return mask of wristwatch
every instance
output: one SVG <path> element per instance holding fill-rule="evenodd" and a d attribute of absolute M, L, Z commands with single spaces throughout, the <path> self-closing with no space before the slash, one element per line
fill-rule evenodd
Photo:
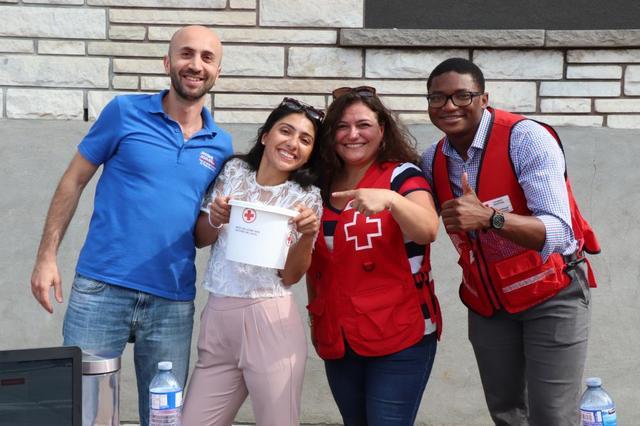
<path fill-rule="evenodd" d="M 492 229 L 499 230 L 503 228 L 505 223 L 505 218 L 503 214 L 499 211 L 495 209 L 493 209 L 493 213 L 490 218 L 490 228 Z"/>

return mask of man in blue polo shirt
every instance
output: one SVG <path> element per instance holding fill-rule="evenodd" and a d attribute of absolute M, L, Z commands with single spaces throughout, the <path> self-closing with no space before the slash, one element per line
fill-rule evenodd
<path fill-rule="evenodd" d="M 170 89 L 154 95 L 117 96 L 108 104 L 83 140 L 55 192 L 48 213 L 31 280 L 32 292 L 40 304 L 51 313 L 50 291 L 52 286 L 58 303 L 62 302 L 61 281 L 56 259 L 58 249 L 84 188 L 101 164 L 104 168 L 97 185 L 92 216 L 87 237 L 79 258 L 63 326 L 64 344 L 80 346 L 85 351 L 96 353 L 122 353 L 127 342 L 133 342 L 141 425 L 148 425 L 148 388 L 159 361 L 172 361 L 175 373 L 184 386 L 187 377 L 193 320 L 195 288 L 195 248 L 193 232 L 202 196 L 232 152 L 230 136 L 216 126 L 209 112 L 204 106 L 205 98 L 219 76 L 222 47 L 218 37 L 206 27 L 190 26 L 178 30 L 171 39 L 168 55 L 164 59 L 165 72 L 171 77 Z"/>

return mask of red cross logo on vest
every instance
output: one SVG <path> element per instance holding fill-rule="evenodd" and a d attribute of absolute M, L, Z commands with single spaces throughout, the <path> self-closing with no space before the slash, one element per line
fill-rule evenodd
<path fill-rule="evenodd" d="M 365 217 L 365 223 L 360 223 L 357 227 L 356 224 L 360 213 L 356 211 L 351 222 L 344 225 L 344 230 L 346 238 L 346 241 L 354 241 L 355 245 L 355 250 L 358 251 L 372 248 L 372 240 L 374 237 L 378 237 L 382 235 L 381 224 L 381 218 L 375 218 Z"/>
<path fill-rule="evenodd" d="M 255 221 L 256 217 L 256 213 L 253 209 L 249 208 L 245 208 L 243 211 L 242 217 L 245 223 L 251 223 Z"/>

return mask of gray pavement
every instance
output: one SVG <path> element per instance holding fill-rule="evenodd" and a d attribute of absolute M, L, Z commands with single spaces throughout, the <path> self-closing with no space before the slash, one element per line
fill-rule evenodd
<path fill-rule="evenodd" d="M 640 157 L 640 131 L 582 128 L 558 128 L 565 144 L 570 176 L 583 213 L 591 222 L 599 236 L 603 250 L 602 255 L 591 258 L 599 281 L 599 288 L 593 291 L 592 331 L 585 375 L 602 377 L 606 388 L 618 405 L 619 424 L 634 424 L 640 416 L 637 388 L 640 378 L 639 288 L 640 265 L 635 253 L 640 244 L 640 229 L 638 225 L 640 169 L 636 159 Z M 47 207 L 56 184 L 89 124 L 85 122 L 0 120 L 0 157 L 4 161 L 0 173 L 0 242 L 0 286 L 3 290 L 0 306 L 3 322 L 0 328 L 0 349 L 52 346 L 60 344 L 64 306 L 55 306 L 54 315 L 47 314 L 32 298 L 29 287 L 29 278 Z M 489 421 L 471 348 L 467 340 L 466 311 L 457 298 L 458 270 L 451 245 L 442 234 L 431 250 L 435 279 L 444 314 L 444 332 L 432 374 L 419 413 L 417 425 L 489 425 Z M 302 422 L 306 424 L 340 424 L 340 418 L 327 386 L 321 362 L 310 347 L 303 396 Z M 64 295 L 68 295 L 76 259 L 84 238 L 91 212 L 93 184 L 85 192 L 60 250 L 59 263 L 62 272 Z M 129 346 L 123 360 L 121 414 L 122 421 L 136 423 L 135 383 Z M 257 129 L 253 125 L 229 125 L 237 150 L 244 150 Z M 432 126 L 411 126 L 422 151 L 439 134 Z M 250 406 L 246 403 L 236 420 L 240 423 L 253 421 Z M 302 311 L 306 303 L 303 284 L 296 287 L 296 298 Z M 200 250 L 197 267 L 202 271 L 208 255 L 208 250 Z M 197 310 L 204 304 L 204 291 L 198 290 Z"/>

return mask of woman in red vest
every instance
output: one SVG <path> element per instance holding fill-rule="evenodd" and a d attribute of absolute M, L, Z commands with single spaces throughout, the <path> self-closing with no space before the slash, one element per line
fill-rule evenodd
<path fill-rule="evenodd" d="M 320 168 L 323 172 L 321 187 L 324 207 L 320 232 L 313 254 L 312 264 L 307 274 L 312 339 L 317 353 L 324 359 L 327 378 L 345 425 L 413 425 L 434 359 L 441 321 L 430 272 L 429 245 L 437 235 L 438 221 L 429 185 L 416 165 L 419 159 L 412 136 L 397 122 L 393 114 L 382 104 L 373 87 L 338 88 L 333 92 L 334 100 L 328 109 L 323 130 Z"/>

